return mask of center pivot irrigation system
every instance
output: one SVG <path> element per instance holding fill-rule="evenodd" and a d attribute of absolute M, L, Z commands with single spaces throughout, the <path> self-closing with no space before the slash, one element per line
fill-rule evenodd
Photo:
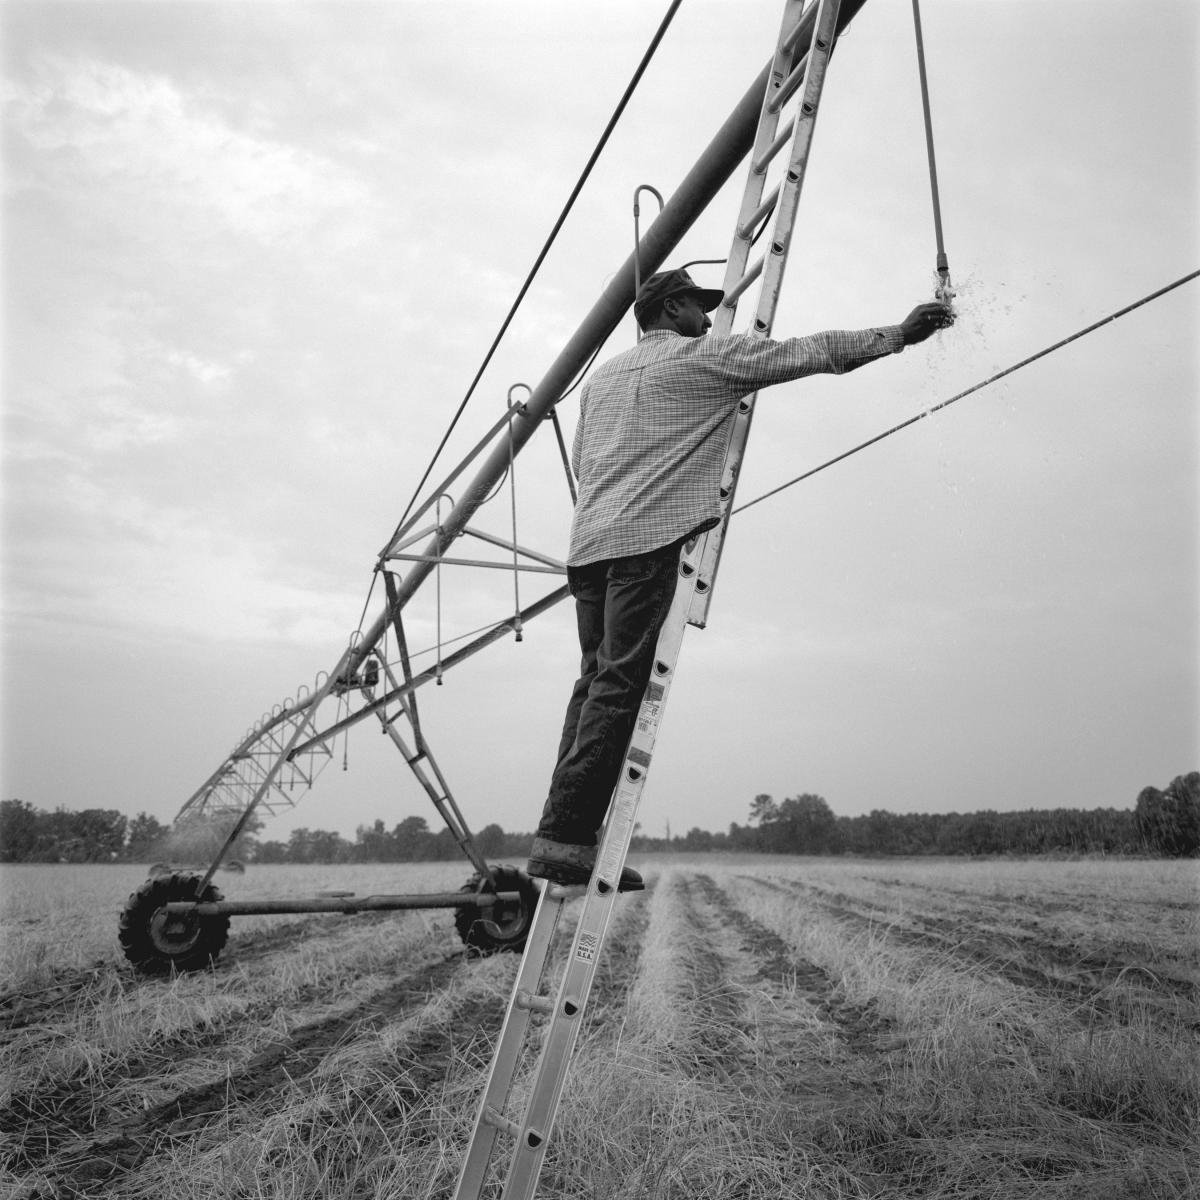
<path fill-rule="evenodd" d="M 181 807 L 176 825 L 200 819 L 227 831 L 207 871 L 163 868 L 132 894 L 120 917 L 120 940 L 128 960 L 147 974 L 201 968 L 214 962 L 226 944 L 231 916 L 310 913 L 356 913 L 422 908 L 454 908 L 456 929 L 469 949 L 481 953 L 524 950 L 538 902 L 539 888 L 521 869 L 487 863 L 433 755 L 420 721 L 417 691 L 474 654 L 511 634 L 519 641 L 525 624 L 569 596 L 565 583 L 522 605 L 520 581 L 526 575 L 566 575 L 565 563 L 518 543 L 514 460 L 544 424 L 552 426 L 567 478 L 563 494 L 574 500 L 574 484 L 554 406 L 573 389 L 633 303 L 639 281 L 658 270 L 752 150 L 773 61 L 769 59 L 672 196 L 664 204 L 655 189 L 641 184 L 634 192 L 634 248 L 539 383 L 518 403 L 511 388 L 504 414 L 442 481 L 430 486 L 432 469 L 588 175 L 682 0 L 674 0 L 400 520 L 375 562 L 363 619 L 332 667 L 260 719 Z M 430 798 L 475 872 L 458 892 L 357 897 L 341 892 L 302 899 L 226 901 L 212 881 L 252 818 L 293 808 L 334 756 L 336 738 L 363 720 L 377 721 Z M 442 567 L 511 575 L 512 589 L 501 617 L 467 634 L 443 641 L 439 624 Z M 1199 276 L 1198 270 L 781 486 L 788 487 Z M 439 604 L 437 660 L 427 670 L 414 670 L 404 618 L 421 590 L 436 593 Z M 937 247 L 938 299 L 953 298 L 943 241 L 918 6 L 913 2 Z M 511 490 L 512 534 L 501 536 L 472 524 L 483 505 L 500 495 L 507 478 Z M 662 209 L 643 236 L 638 229 L 638 193 L 654 191 Z M 796 46 L 807 46 L 816 26 L 816 3 L 801 14 L 792 35 Z M 843 0 L 834 17 L 839 35 L 860 11 L 866 0 Z M 464 537 L 489 546 L 492 559 L 469 558 L 451 553 Z M 369 623 L 364 619 L 374 599 L 383 607 Z M 769 202 L 753 221 L 767 225 Z"/>
<path fill-rule="evenodd" d="M 519 404 L 511 393 L 505 414 L 443 480 L 429 487 L 427 471 L 399 524 L 378 555 L 371 582 L 371 596 L 382 582 L 382 610 L 355 632 L 333 666 L 261 718 L 181 807 L 175 824 L 201 818 L 222 822 L 229 831 L 207 870 L 163 870 L 133 892 L 121 915 L 119 936 L 126 958 L 149 974 L 210 965 L 224 949 L 232 916 L 309 913 L 356 913 L 419 908 L 455 908 L 455 925 L 468 948 L 480 953 L 523 949 L 539 894 L 536 883 L 516 867 L 490 865 L 480 851 L 423 732 L 418 707 L 418 690 L 506 635 L 520 638 L 524 625 L 570 595 L 565 582 L 522 606 L 517 580 L 527 575 L 566 575 L 565 563 L 519 544 L 515 534 L 502 538 L 471 525 L 478 511 L 511 477 L 515 458 L 545 424 L 554 430 L 566 469 L 568 494 L 574 489 L 554 406 L 569 392 L 633 304 L 638 281 L 659 269 L 753 148 L 762 99 L 772 65 L 769 59 L 710 142 L 539 382 Z M 252 816 L 290 810 L 333 757 L 335 738 L 363 720 L 377 721 L 422 785 L 475 871 L 459 892 L 358 897 L 343 895 L 243 902 L 225 900 L 212 881 Z M 426 670 L 413 670 L 405 624 L 406 611 L 422 588 L 438 587 L 442 567 L 503 569 L 512 574 L 515 601 L 503 615 Z M 499 549 L 505 561 L 481 561 L 452 554 L 467 536 Z M 866 0 L 843 0 L 838 26 L 844 29 Z M 629 89 L 634 86 L 677 6 L 672 6 Z M 476 471 L 466 484 L 459 482 L 472 465 Z M 801 18 L 808 34 L 813 17 Z"/>

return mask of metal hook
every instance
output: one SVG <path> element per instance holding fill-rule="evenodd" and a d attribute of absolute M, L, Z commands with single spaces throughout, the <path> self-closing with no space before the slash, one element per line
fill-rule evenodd
<path fill-rule="evenodd" d="M 635 298 L 641 286 L 640 247 L 639 219 L 640 213 L 639 196 L 642 191 L 648 191 L 658 199 L 660 216 L 665 206 L 663 198 L 660 192 L 651 185 L 642 184 L 635 188 L 633 202 L 634 250 L 634 270 Z M 636 330 L 637 340 L 641 341 L 641 331 L 639 325 Z"/>

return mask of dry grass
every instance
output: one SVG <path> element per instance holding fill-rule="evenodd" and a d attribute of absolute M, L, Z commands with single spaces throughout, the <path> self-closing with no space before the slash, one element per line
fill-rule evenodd
<path fill-rule="evenodd" d="M 1197 1192 L 1197 1017 L 1194 868 L 1187 864 L 993 864 L 751 860 L 744 863 L 662 860 L 646 897 L 621 900 L 537 1193 L 546 1200 L 779 1200 L 912 1200 L 1180 1200 Z M 24 931 L 8 962 L 24 968 L 3 1049 L 5 1147 L 0 1193 L 13 1196 L 196 1200 L 447 1200 L 516 967 L 512 957 L 473 961 L 459 955 L 447 913 L 239 920 L 216 970 L 175 979 L 136 980 L 115 952 L 116 909 L 133 883 L 95 868 L 73 887 L 80 903 L 102 912 L 108 927 L 72 906 L 53 868 L 56 896 L 39 911 L 31 880 L 8 894 L 4 919 Z M 300 894 L 328 886 L 368 892 L 455 888 L 466 875 L 453 865 L 362 875 L 273 871 L 219 879 L 228 894 Z"/>

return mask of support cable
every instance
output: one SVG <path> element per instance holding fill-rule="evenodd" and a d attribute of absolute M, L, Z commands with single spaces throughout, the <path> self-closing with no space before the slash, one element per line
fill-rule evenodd
<path fill-rule="evenodd" d="M 673 0 L 667 12 L 651 41 L 538 256 L 483 360 L 412 496 L 397 527 L 403 525 L 467 405 L 566 219 L 633 94 L 683 0 Z"/>
<path fill-rule="evenodd" d="M 733 510 L 733 514 L 739 513 L 777 494 L 930 415 L 976 392 L 1086 335 L 1189 282 L 1200 276 L 1198 269 L 1040 351 L 1001 371 L 987 379 L 919 413 L 795 478 L 770 490 Z"/>

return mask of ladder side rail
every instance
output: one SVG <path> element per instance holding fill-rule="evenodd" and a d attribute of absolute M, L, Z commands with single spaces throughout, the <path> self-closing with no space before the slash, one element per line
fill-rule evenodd
<path fill-rule="evenodd" d="M 773 209 L 778 223 L 778 204 L 783 185 L 778 183 L 763 200 L 768 168 L 788 144 L 797 127 L 793 117 L 779 133 L 779 121 L 794 77 L 808 66 L 810 50 L 797 51 L 802 42 L 802 25 L 793 9 L 802 6 L 803 0 L 790 0 L 785 5 L 780 38 L 762 100 L 761 113 L 745 189 L 734 232 L 722 287 L 725 297 L 713 317 L 713 336 L 731 333 L 739 298 L 762 272 L 762 260 L 748 269 L 749 256 L 760 221 L 770 220 Z M 716 529 L 703 536 L 688 558 L 700 575 L 697 584 L 697 599 L 691 619 L 693 624 L 703 627 L 712 575 L 710 545 L 715 546 L 718 557 L 721 535 Z M 721 502 L 724 507 L 731 496 L 728 490 L 730 448 L 727 447 L 721 482 Z M 753 408 L 754 396 L 740 403 L 738 418 L 747 417 Z M 730 446 L 738 438 L 735 428 L 730 433 Z M 817 13 L 814 7 L 806 15 Z"/>
<path fill-rule="evenodd" d="M 702 582 L 697 569 L 696 545 L 688 544 L 680 562 L 681 581 L 659 639 L 651 679 L 642 700 L 613 800 L 570 954 L 535 1071 L 523 1120 L 518 1126 L 503 1118 L 495 1123 L 518 1138 L 502 1195 L 505 1200 L 530 1200 L 534 1192 L 586 1002 L 616 898 L 619 878 L 632 836 L 635 815 L 653 753 L 659 723 L 698 587 Z M 795 28 L 780 37 L 790 50 L 805 32 L 814 31 L 823 16 L 835 25 L 839 20 L 839 6 L 821 0 L 821 7 L 807 10 Z M 776 113 L 766 111 L 764 100 L 769 69 L 760 78 L 756 108 L 770 132 L 762 135 L 769 161 L 787 142 L 774 137 Z M 454 1200 L 480 1200 L 485 1165 L 495 1139 L 492 1134 L 480 1156 L 485 1161 L 466 1188 L 461 1181 Z M 762 185 L 749 180 L 739 226 L 754 225 L 753 215 L 760 212 Z M 865 0 L 849 0 L 840 13 L 840 28 L 856 14 Z M 663 262 L 648 256 L 651 271 Z M 473 1138 L 470 1154 L 478 1152 Z M 481 1104 L 481 1120 L 488 1106 Z"/>
<path fill-rule="evenodd" d="M 553 942 L 566 902 L 581 890 L 546 885 L 542 889 L 481 1098 L 469 1149 L 462 1161 L 453 1200 L 480 1196 L 487 1174 L 497 1135 L 502 1130 L 515 1137 L 513 1129 L 504 1119 L 504 1112 L 525 1043 L 531 1019 L 540 1006 L 536 1002 Z"/>
<path fill-rule="evenodd" d="M 561 1097 L 569 1064 L 582 1024 L 582 1018 L 598 964 L 599 955 L 618 895 L 614 889 L 599 893 L 593 876 L 571 947 L 548 1026 L 544 1031 L 540 1055 L 533 1075 L 523 1116 L 515 1131 L 516 1140 L 501 1197 L 505 1200 L 529 1200 L 534 1192 Z"/>
<path fill-rule="evenodd" d="M 805 67 L 801 101 L 792 152 L 773 230 L 770 251 L 767 256 L 754 331 L 767 338 L 771 334 L 789 254 L 801 194 L 806 176 L 825 79 L 836 39 L 839 0 L 821 0 L 822 7 Z"/>
<path fill-rule="evenodd" d="M 812 143 L 826 73 L 836 36 L 839 14 L 839 0 L 822 0 L 805 65 L 799 112 L 796 119 L 793 146 L 772 229 L 770 249 L 763 259 L 762 281 L 752 329 L 754 336 L 769 337 L 773 326 Z M 758 392 L 742 398 L 732 427 L 720 487 L 722 514 L 720 523 L 705 535 L 699 555 L 699 576 L 689 621 L 700 628 L 705 625 L 718 569 Z"/>
<path fill-rule="evenodd" d="M 793 25 L 798 27 L 804 0 L 787 0 L 784 7 L 780 37 L 770 68 L 767 84 L 762 95 L 759 118 L 751 153 L 751 166 L 747 175 L 731 248 L 727 261 L 723 289 L 727 293 L 745 272 L 752 242 L 756 214 L 760 208 L 767 175 L 768 153 L 775 138 L 780 110 L 772 104 L 773 95 L 781 87 L 791 71 L 793 55 L 788 43 L 787 32 Z M 713 335 L 720 336 L 730 333 L 735 313 L 735 307 L 721 304 L 713 318 Z"/>
<path fill-rule="evenodd" d="M 599 960 L 618 894 L 618 884 L 631 839 L 637 810 L 646 781 L 663 712 L 687 624 L 693 575 L 681 565 L 681 579 L 657 644 L 651 680 L 641 703 L 598 852 L 596 868 L 587 892 L 533 1080 L 503 1194 L 504 1200 L 526 1200 L 533 1195 Z"/>

